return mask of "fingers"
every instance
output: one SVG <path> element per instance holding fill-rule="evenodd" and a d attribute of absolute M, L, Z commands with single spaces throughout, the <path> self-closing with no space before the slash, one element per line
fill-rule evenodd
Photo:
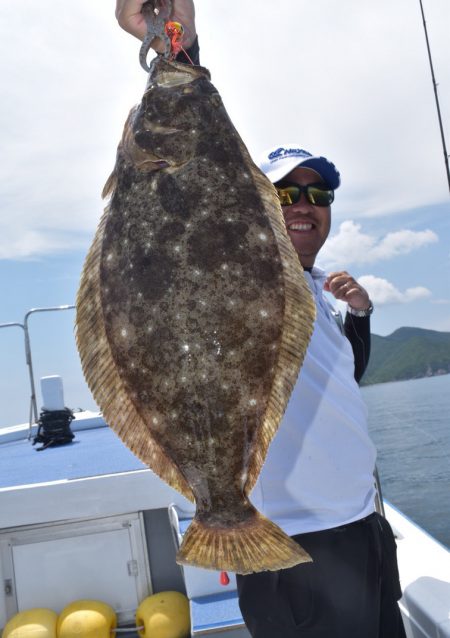
<path fill-rule="evenodd" d="M 116 0 L 116 8 L 115 12 L 116 18 L 121 28 L 143 41 L 147 32 L 147 27 L 144 16 L 142 15 L 141 11 L 144 0 Z"/>
<path fill-rule="evenodd" d="M 367 292 L 348 272 L 343 271 L 330 273 L 324 285 L 324 289 L 330 292 L 335 298 L 346 302 L 356 310 L 363 310 L 368 308 L 370 304 L 369 296 Z"/>

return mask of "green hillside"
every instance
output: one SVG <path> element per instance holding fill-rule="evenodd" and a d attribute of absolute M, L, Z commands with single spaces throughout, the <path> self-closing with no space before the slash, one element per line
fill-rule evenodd
<path fill-rule="evenodd" d="M 389 336 L 383 337 L 372 334 L 371 353 L 368 367 L 360 384 L 365 385 L 385 382 L 418 378 L 443 374 L 450 372 L 450 333 L 428 330 L 417 328 L 404 327 L 397 330 Z"/>

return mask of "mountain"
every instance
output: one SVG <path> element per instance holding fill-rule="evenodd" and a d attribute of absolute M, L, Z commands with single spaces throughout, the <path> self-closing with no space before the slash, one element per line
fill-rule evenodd
<path fill-rule="evenodd" d="M 403 327 L 398 329 L 389 336 L 383 337 L 372 334 L 370 360 L 366 371 L 361 381 L 361 385 L 366 385 L 385 382 L 418 378 L 450 373 L 450 332 L 441 332 L 411 327 Z"/>

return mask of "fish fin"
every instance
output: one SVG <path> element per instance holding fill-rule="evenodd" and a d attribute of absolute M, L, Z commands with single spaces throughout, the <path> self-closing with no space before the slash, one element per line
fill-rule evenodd
<path fill-rule="evenodd" d="M 96 402 L 102 406 L 104 418 L 108 424 L 140 460 L 151 468 L 157 475 L 190 500 L 194 500 L 190 487 L 179 470 L 153 438 L 150 430 L 136 408 L 121 378 L 112 355 L 106 332 L 101 301 L 100 278 L 100 266 L 103 234 L 108 211 L 107 207 L 101 220 L 95 237 L 84 264 L 82 276 L 77 298 L 76 325 L 76 339 L 84 375 Z"/>
<path fill-rule="evenodd" d="M 101 196 L 104 199 L 110 196 L 112 197 L 117 185 L 117 174 L 115 169 L 114 169 L 108 178 L 106 182 L 102 191 Z"/>
<path fill-rule="evenodd" d="M 275 435 L 282 419 L 301 367 L 312 335 L 316 314 L 316 309 L 312 294 L 303 273 L 303 268 L 288 236 L 278 196 L 273 185 L 253 162 L 245 146 L 241 140 L 241 151 L 249 167 L 254 183 L 268 213 L 272 229 L 276 237 L 280 251 L 279 255 L 283 265 L 283 272 L 285 296 L 285 306 L 282 331 L 278 356 L 273 377 L 274 381 L 266 405 L 266 409 L 255 437 L 258 443 L 251 452 L 249 456 L 248 478 L 245 487 L 245 493 L 249 494 L 255 485 L 266 457 L 269 446 Z"/>
<path fill-rule="evenodd" d="M 229 528 L 214 526 L 207 526 L 195 517 L 186 532 L 176 558 L 178 563 L 207 569 L 231 571 L 240 574 L 246 574 L 263 571 L 274 571 L 291 567 L 304 562 L 311 562 L 311 557 L 302 547 L 288 536 L 276 525 L 253 508 L 255 513 L 245 523 L 233 528 Z"/>

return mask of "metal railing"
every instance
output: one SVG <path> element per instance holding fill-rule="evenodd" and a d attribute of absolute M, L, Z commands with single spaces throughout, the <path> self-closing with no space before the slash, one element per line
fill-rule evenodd
<path fill-rule="evenodd" d="M 24 332 L 24 340 L 26 364 L 28 368 L 30 386 L 31 390 L 29 413 L 29 431 L 28 438 L 31 438 L 31 432 L 33 424 L 38 422 L 38 413 L 36 395 L 33 367 L 32 361 L 31 346 L 29 327 L 29 320 L 32 315 L 39 312 L 50 312 L 67 310 L 75 308 L 75 305 L 63 305 L 61 306 L 30 309 L 25 315 L 23 323 L 15 322 L 0 324 L 0 328 L 20 327 Z"/>

